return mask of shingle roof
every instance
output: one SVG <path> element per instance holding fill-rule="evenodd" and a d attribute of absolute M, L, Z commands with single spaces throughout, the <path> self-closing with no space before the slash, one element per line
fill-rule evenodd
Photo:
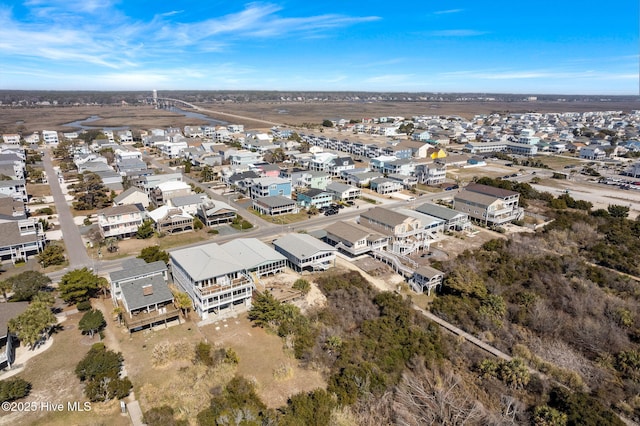
<path fill-rule="evenodd" d="M 470 191 L 462 191 L 454 196 L 454 201 L 457 200 L 466 201 L 478 204 L 484 206 L 489 206 L 495 202 L 500 198 L 493 196 L 487 195 Z"/>
<path fill-rule="evenodd" d="M 425 265 L 418 268 L 415 272 L 415 274 L 417 274 L 423 277 L 430 279 L 438 275 L 443 275 L 444 273 L 432 267 Z"/>
<path fill-rule="evenodd" d="M 12 302 L 8 303 L 4 303 L 0 304 L 0 338 L 7 336 L 8 327 L 8 323 L 11 319 L 16 317 L 22 313 L 28 308 L 29 302 Z"/>
<path fill-rule="evenodd" d="M 415 210 L 422 213 L 435 217 L 447 220 L 451 220 L 458 216 L 463 214 L 455 210 L 442 206 L 430 203 L 426 203 L 417 207 Z"/>
<path fill-rule="evenodd" d="M 179 207 L 194 204 L 198 204 L 202 202 L 202 196 L 198 194 L 190 194 L 192 195 L 180 196 L 174 197 L 170 199 L 172 206 Z"/>
<path fill-rule="evenodd" d="M 123 205 L 106 208 L 98 212 L 98 213 L 106 216 L 110 216 L 130 213 L 145 212 L 144 207 L 140 204 L 131 204 L 129 205 Z"/>
<path fill-rule="evenodd" d="M 353 189 L 358 189 L 350 185 L 337 182 L 332 182 L 327 185 L 326 189 L 333 192 L 340 193 Z"/>
<path fill-rule="evenodd" d="M 380 207 L 376 207 L 361 214 L 361 218 L 371 219 L 377 222 L 394 226 L 398 225 L 404 222 L 409 216 L 396 212 L 392 210 Z"/>
<path fill-rule="evenodd" d="M 275 195 L 277 196 L 272 196 L 262 197 L 253 201 L 266 206 L 272 208 L 287 206 L 295 203 L 294 201 L 286 197 L 279 195 Z"/>
<path fill-rule="evenodd" d="M 121 284 L 122 295 L 126 302 L 127 307 L 131 310 L 139 309 L 148 306 L 173 300 L 173 295 L 162 277 L 158 276 L 153 276 L 135 280 Z M 152 291 L 145 291 L 146 286 L 151 286 Z"/>
<path fill-rule="evenodd" d="M 473 183 L 469 183 L 464 189 L 468 191 L 474 192 L 487 195 L 492 196 L 499 198 L 505 198 L 513 196 L 518 194 L 518 192 L 508 190 L 491 186 Z"/>
<path fill-rule="evenodd" d="M 315 188 L 311 188 L 300 194 L 298 195 L 304 195 L 310 198 L 313 198 L 321 194 L 328 194 L 328 192 L 320 189 Z"/>
<path fill-rule="evenodd" d="M 147 263 L 142 259 L 134 258 L 122 263 L 122 270 L 116 271 L 110 273 L 110 278 L 112 282 L 116 282 L 141 276 L 153 273 L 160 273 L 167 270 L 166 264 L 162 261 L 158 261 Z"/>
<path fill-rule="evenodd" d="M 36 241 L 40 238 L 42 234 L 38 235 L 34 233 L 25 234 L 21 236 L 18 221 L 11 221 L 4 223 L 0 223 L 0 247 L 6 247 L 14 245 L 32 242 Z"/>
<path fill-rule="evenodd" d="M 130 188 L 126 190 L 114 198 L 113 200 L 116 204 L 121 202 L 129 196 L 135 193 L 139 193 L 145 195 L 145 196 L 147 195 L 143 191 L 136 187 L 130 187 Z"/>
<path fill-rule="evenodd" d="M 351 222 L 339 221 L 326 226 L 325 231 L 329 234 L 334 235 L 343 240 L 354 243 L 365 238 L 369 240 L 377 240 L 384 237 L 383 235 L 375 232 L 367 228 Z"/>

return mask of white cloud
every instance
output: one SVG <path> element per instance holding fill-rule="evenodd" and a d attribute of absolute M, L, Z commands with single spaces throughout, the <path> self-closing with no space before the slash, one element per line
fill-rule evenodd
<path fill-rule="evenodd" d="M 446 10 L 442 10 L 433 12 L 434 15 L 449 14 L 451 14 L 463 12 L 464 9 L 450 9 Z"/>
<path fill-rule="evenodd" d="M 449 30 L 438 30 L 429 32 L 430 36 L 443 37 L 461 37 L 478 36 L 487 34 L 489 32 L 467 29 L 453 29 Z"/>

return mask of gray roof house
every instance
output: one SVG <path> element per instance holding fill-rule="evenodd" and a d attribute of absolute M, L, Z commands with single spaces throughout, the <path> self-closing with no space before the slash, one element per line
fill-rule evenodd
<path fill-rule="evenodd" d="M 28 219 L 11 221 L 0 224 L 0 260 L 10 260 L 15 263 L 18 260 L 26 260 L 31 256 L 37 255 L 44 249 L 46 242 L 46 235 L 42 228 L 42 224 L 34 219 L 30 218 Z"/>
<path fill-rule="evenodd" d="M 430 266 L 422 266 L 414 272 L 413 276 L 409 279 L 409 283 L 415 291 L 421 293 L 426 290 L 429 296 L 431 290 L 435 288 L 441 287 L 444 277 L 444 273 Z"/>
<path fill-rule="evenodd" d="M 237 211 L 235 208 L 224 202 L 216 200 L 207 200 L 199 205 L 196 214 L 205 225 L 210 227 L 213 226 L 231 222 L 237 217 Z"/>
<path fill-rule="evenodd" d="M 352 222 L 342 221 L 338 221 L 331 224 L 324 229 L 326 233 L 325 239 L 327 243 L 347 253 L 352 256 L 358 256 L 369 252 L 372 250 L 382 250 L 388 245 L 389 237 Z"/>
<path fill-rule="evenodd" d="M 273 196 L 270 196 L 258 198 L 253 200 L 253 208 L 262 214 L 274 216 L 277 215 L 291 213 L 295 213 L 298 211 L 296 202 L 288 198 L 281 195 L 277 195 Z"/>
<path fill-rule="evenodd" d="M 417 207 L 415 210 L 421 213 L 444 220 L 445 222 L 444 226 L 446 230 L 463 230 L 470 227 L 469 215 L 446 207 L 431 203 L 426 203 Z"/>
<path fill-rule="evenodd" d="M 0 304 L 0 369 L 10 368 L 13 363 L 15 354 L 15 341 L 16 337 L 8 331 L 8 324 L 10 320 L 21 314 L 27 309 L 29 302 L 12 302 L 10 303 L 4 303 Z"/>
<path fill-rule="evenodd" d="M 159 261 L 148 263 L 142 259 L 136 258 L 125 260 L 122 264 L 122 270 L 111 272 L 109 276 L 111 284 L 111 295 L 115 302 L 122 297 L 121 285 L 125 283 L 148 277 L 157 276 L 161 277 L 165 282 L 168 278 L 168 273 L 167 266 L 163 261 Z"/>
<path fill-rule="evenodd" d="M 121 286 L 122 295 L 120 302 L 124 312 L 122 316 L 127 327 L 130 332 L 137 331 L 148 327 L 152 327 L 159 324 L 165 324 L 169 321 L 179 319 L 179 311 L 174 304 L 174 296 L 162 276 L 155 275 L 123 283 Z"/>
<path fill-rule="evenodd" d="M 276 250 L 284 255 L 287 259 L 291 268 L 299 272 L 306 270 L 325 270 L 335 265 L 335 260 L 337 249 L 307 234 L 292 233 L 275 240 L 273 244 Z"/>

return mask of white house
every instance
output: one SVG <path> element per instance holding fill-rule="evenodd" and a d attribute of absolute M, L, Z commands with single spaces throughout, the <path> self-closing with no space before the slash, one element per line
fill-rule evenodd
<path fill-rule="evenodd" d="M 48 145 L 57 144 L 59 143 L 58 133 L 55 131 L 43 130 L 42 133 L 42 137 L 44 141 L 44 143 Z"/>

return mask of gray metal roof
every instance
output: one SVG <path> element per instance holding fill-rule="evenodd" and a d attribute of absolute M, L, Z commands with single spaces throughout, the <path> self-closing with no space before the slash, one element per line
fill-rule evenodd
<path fill-rule="evenodd" d="M 230 255 L 226 250 L 216 243 L 208 244 L 169 252 L 172 262 L 179 264 L 190 276 L 193 280 L 197 281 L 225 275 L 246 269 L 239 260 Z"/>
<path fill-rule="evenodd" d="M 426 203 L 417 207 L 415 210 L 421 213 L 427 214 L 427 215 L 443 219 L 449 221 L 454 219 L 459 216 L 463 216 L 464 214 L 452 209 L 442 206 L 431 203 Z"/>
<path fill-rule="evenodd" d="M 337 251 L 337 249 L 307 234 L 292 233 L 284 236 L 278 239 L 273 242 L 274 246 L 278 247 L 299 259 L 304 259 L 314 255 L 319 252 L 324 251 Z"/>
<path fill-rule="evenodd" d="M 142 276 L 154 273 L 158 273 L 159 274 L 167 270 L 166 264 L 162 261 L 157 261 L 149 263 L 145 262 L 143 259 L 133 258 L 135 259 L 130 259 L 122 263 L 123 270 L 111 272 L 110 277 L 111 282 L 117 282 Z"/>
<path fill-rule="evenodd" d="M 173 295 L 162 277 L 158 276 L 152 276 L 121 284 L 122 295 L 126 302 L 126 305 L 130 311 L 133 310 L 143 308 L 148 306 L 173 300 Z M 152 287 L 152 293 L 145 295 L 144 289 L 147 285 Z"/>
<path fill-rule="evenodd" d="M 286 260 L 283 255 L 256 238 L 238 238 L 222 245 L 223 249 L 247 269 L 253 269 L 263 264 Z"/>

